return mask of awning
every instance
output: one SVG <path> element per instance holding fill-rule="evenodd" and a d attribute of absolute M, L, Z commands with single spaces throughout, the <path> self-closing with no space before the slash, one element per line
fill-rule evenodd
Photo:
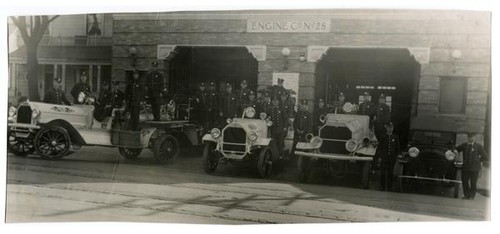
<path fill-rule="evenodd" d="M 38 60 L 40 64 L 111 64 L 112 56 L 112 46 L 40 46 L 38 49 Z M 9 54 L 9 63 L 26 63 L 26 48 L 24 46 Z"/>

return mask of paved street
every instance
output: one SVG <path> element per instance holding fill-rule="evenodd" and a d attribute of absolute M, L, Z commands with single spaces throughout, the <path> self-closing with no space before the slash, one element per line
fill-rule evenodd
<path fill-rule="evenodd" d="M 440 221 L 463 220 L 489 220 L 489 198 L 479 195 L 473 201 L 450 198 L 447 194 L 410 194 L 373 190 L 367 190 L 335 184 L 328 180 L 320 173 L 314 174 L 310 184 L 295 183 L 293 168 L 285 168 L 283 172 L 273 180 L 260 179 L 255 169 L 239 165 L 221 165 L 215 175 L 204 174 L 200 159 L 201 149 L 184 150 L 173 165 L 158 165 L 150 151 L 144 151 L 136 161 L 129 161 L 122 158 L 114 148 L 85 147 L 60 161 L 44 161 L 35 156 L 23 158 L 9 154 L 8 159 L 6 222 L 90 221 L 126 221 L 149 222 L 234 224 L 259 223 L 320 223 L 343 222 L 388 221 Z"/>

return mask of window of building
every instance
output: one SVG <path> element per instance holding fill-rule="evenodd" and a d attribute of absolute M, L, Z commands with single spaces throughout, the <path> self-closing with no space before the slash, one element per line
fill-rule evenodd
<path fill-rule="evenodd" d="M 86 30 L 87 36 L 100 36 L 103 34 L 102 29 L 103 31 L 104 15 L 102 14 L 90 14 L 86 15 Z"/>
<path fill-rule="evenodd" d="M 449 114 L 464 114 L 465 112 L 466 97 L 467 91 L 467 79 L 463 77 L 440 77 L 440 88 L 439 111 L 440 113 Z"/>

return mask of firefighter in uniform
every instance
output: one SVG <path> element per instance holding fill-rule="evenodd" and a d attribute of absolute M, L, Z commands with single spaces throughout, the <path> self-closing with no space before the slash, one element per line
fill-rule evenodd
<path fill-rule="evenodd" d="M 268 90 L 263 90 L 262 101 L 259 105 L 259 112 L 262 113 L 266 113 L 267 117 L 268 116 L 270 115 L 270 111 L 272 107 L 272 104 L 270 95 L 270 91 Z"/>
<path fill-rule="evenodd" d="M 82 72 L 80 76 L 80 81 L 76 84 L 75 84 L 70 92 L 73 98 L 73 102 L 76 104 L 82 104 L 78 101 L 78 97 L 81 92 L 82 92 L 86 94 L 90 94 L 90 87 L 88 83 L 87 82 L 87 76 L 86 72 Z"/>
<path fill-rule="evenodd" d="M 220 117 L 222 122 L 224 121 L 228 118 L 232 118 L 237 117 L 238 106 L 238 102 L 237 97 L 232 91 L 232 84 L 228 83 L 226 85 L 226 91 L 223 95 L 222 94 L 220 99 L 219 114 Z"/>
<path fill-rule="evenodd" d="M 242 103 L 241 105 L 243 109 L 248 108 L 246 107 L 251 107 L 255 109 L 256 111 L 256 116 L 253 118 L 258 118 L 259 116 L 258 117 L 259 112 L 257 112 L 258 108 L 258 104 L 256 98 L 255 92 L 251 90 L 248 91 L 248 96 L 247 100 Z"/>
<path fill-rule="evenodd" d="M 208 106 L 209 93 L 206 89 L 204 81 L 199 84 L 199 89 L 196 95 L 195 100 L 195 104 L 196 104 L 195 108 L 195 112 L 196 118 L 195 118 L 198 122 L 202 126 L 206 129 L 208 129 L 208 111 L 207 104 Z"/>
<path fill-rule="evenodd" d="M 164 80 L 163 75 L 158 69 L 158 62 L 154 61 L 152 64 L 152 69 L 147 73 L 146 78 L 146 84 L 147 94 L 151 105 L 154 118 L 155 121 L 159 121 L 161 117 L 160 115 L 161 95 L 163 88 Z"/>
<path fill-rule="evenodd" d="M 385 126 L 391 121 L 391 117 L 390 108 L 385 102 L 385 96 L 384 94 L 380 94 L 379 98 L 379 102 L 377 106 L 376 107 L 373 119 L 373 124 L 375 132 L 375 136 L 376 136 L 378 140 L 383 135 L 385 130 Z"/>
<path fill-rule="evenodd" d="M 61 84 L 62 80 L 56 76 L 53 89 L 48 92 L 45 96 L 43 102 L 48 103 L 62 105 L 62 104 L 71 105 L 70 101 L 66 98 L 66 94 L 65 93 L 61 88 Z"/>
<path fill-rule="evenodd" d="M 118 81 L 112 82 L 113 86 L 112 89 L 108 81 L 102 81 L 103 88 L 99 96 L 98 101 L 96 108 L 96 111 L 94 111 L 94 118 L 99 121 L 105 120 L 104 118 L 112 115 L 112 111 L 114 108 L 118 108 L 122 107 L 124 100 L 124 93 L 118 87 L 119 83 Z"/>
<path fill-rule="evenodd" d="M 209 87 L 208 93 L 207 108 L 207 113 L 208 119 L 209 125 L 208 123 L 209 128 L 211 128 L 217 126 L 218 118 L 217 119 L 218 113 L 218 102 L 219 104 L 218 98 L 218 94 L 216 90 L 216 87 L 215 82 L 211 81 Z"/>
<path fill-rule="evenodd" d="M 248 94 L 250 90 L 247 87 L 248 85 L 246 80 L 243 80 L 240 84 L 240 88 L 241 88 L 238 92 L 238 98 L 239 108 L 238 113 L 242 113 L 243 109 L 244 109 L 243 105 L 248 101 Z"/>
<path fill-rule="evenodd" d="M 358 114 L 363 115 L 368 115 L 370 118 L 370 124 L 371 126 L 371 121 L 373 117 L 373 110 L 374 106 L 373 101 L 372 103 L 370 99 L 370 95 L 368 92 L 364 92 L 363 97 L 364 95 L 363 103 L 360 104 Z"/>
<path fill-rule="evenodd" d="M 344 114 L 343 107 L 345 103 L 345 97 L 343 92 L 340 92 L 338 98 L 338 99 L 333 105 L 333 113 L 338 114 Z"/>
<path fill-rule="evenodd" d="M 130 112 L 129 126 L 128 124 L 129 129 L 134 131 L 138 129 L 140 110 L 140 105 L 143 98 L 144 92 L 141 78 L 138 71 L 134 69 L 132 79 L 129 83 L 126 89 L 126 99 L 127 103 L 126 107 L 125 112 Z"/>
<path fill-rule="evenodd" d="M 284 117 L 285 115 L 283 114 L 279 104 L 279 96 L 273 96 L 272 99 L 272 106 L 269 111 L 269 115 L 268 117 L 272 122 L 273 123 L 270 129 L 271 136 L 277 143 L 278 148 L 281 153 L 284 146 L 284 139 L 287 129 L 286 125 L 287 121 Z"/>
<path fill-rule="evenodd" d="M 328 108 L 325 105 L 325 104 L 324 100 L 320 98 L 318 101 L 318 107 L 314 112 L 313 120 L 314 126 L 313 125 L 314 134 L 317 134 L 319 129 L 323 124 L 324 123 L 320 120 L 323 118 L 326 118 L 326 116 L 329 112 Z"/>
<path fill-rule="evenodd" d="M 380 170 L 380 190 L 384 191 L 392 189 L 393 171 L 394 167 L 397 159 L 401 152 L 399 137 L 395 134 L 393 134 L 394 127 L 391 121 L 390 123 L 386 125 L 386 134 L 380 139 L 375 155 L 375 159 L 376 165 Z"/>
<path fill-rule="evenodd" d="M 456 153 L 463 152 L 462 179 L 462 184 L 464 196 L 463 199 L 469 199 L 474 200 L 477 188 L 477 182 L 480 170 L 481 170 L 481 162 L 484 165 L 488 165 L 489 160 L 488 156 L 483 147 L 483 146 L 476 142 L 474 133 L 468 133 L 468 142 L 462 144 L 456 147 Z"/>
<path fill-rule="evenodd" d="M 277 83 L 277 84 L 272 86 L 271 89 L 271 96 L 277 96 L 279 98 L 284 91 L 285 93 L 286 89 L 284 87 L 284 80 L 282 78 L 278 78 Z"/>
<path fill-rule="evenodd" d="M 308 103 L 306 100 L 302 100 L 299 107 L 299 110 L 295 113 L 293 125 L 294 129 L 294 136 L 292 148 L 292 154 L 295 150 L 296 144 L 299 142 L 303 142 L 307 141 L 306 139 L 306 135 L 310 133 L 312 133 L 312 117 L 308 107 Z"/>

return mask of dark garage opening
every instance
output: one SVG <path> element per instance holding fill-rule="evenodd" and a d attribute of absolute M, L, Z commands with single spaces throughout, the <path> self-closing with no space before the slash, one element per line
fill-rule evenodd
<path fill-rule="evenodd" d="M 379 95 L 383 93 L 387 96 L 386 102 L 391 108 L 392 121 L 395 126 L 395 133 L 400 135 L 402 145 L 406 145 L 408 141 L 408 134 L 411 117 L 416 115 L 417 102 L 420 70 L 420 65 L 410 54 L 408 50 L 403 48 L 399 49 L 371 48 L 331 48 L 327 52 L 317 64 L 316 75 L 316 87 L 319 87 L 315 90 L 316 100 L 323 97 L 327 103 L 332 103 L 337 99 L 339 92 L 344 92 L 347 101 L 358 104 L 362 101 L 362 94 L 366 91 L 370 92 L 373 102 L 377 104 Z"/>

